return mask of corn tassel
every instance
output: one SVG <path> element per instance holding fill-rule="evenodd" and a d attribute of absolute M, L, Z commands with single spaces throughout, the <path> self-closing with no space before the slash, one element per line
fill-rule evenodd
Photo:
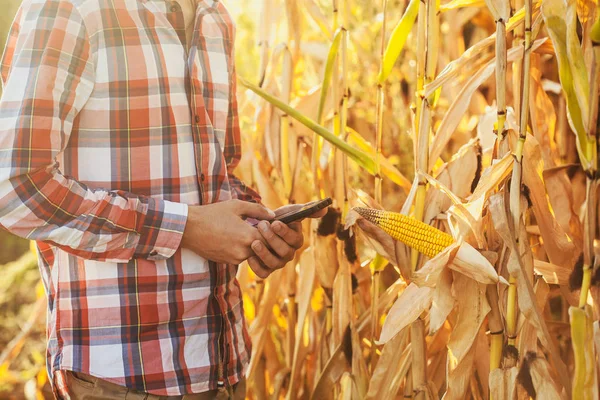
<path fill-rule="evenodd" d="M 353 210 L 370 222 L 381 228 L 393 238 L 405 244 L 419 252 L 431 258 L 435 256 L 455 242 L 452 236 L 434 227 L 424 223 L 414 218 L 409 217 L 399 213 L 360 207 L 355 207 Z"/>

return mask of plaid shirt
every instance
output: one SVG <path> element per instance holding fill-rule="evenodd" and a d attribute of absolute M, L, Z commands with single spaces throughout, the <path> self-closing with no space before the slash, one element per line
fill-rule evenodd
<path fill-rule="evenodd" d="M 235 92 L 236 83 L 233 56 L 234 26 L 224 6 L 215 0 L 199 0 L 192 42 L 187 47 L 183 15 L 177 3 L 163 0 L 24 0 L 13 25 L 0 69 L 4 91 L 0 103 L 0 224 L 7 230 L 38 243 L 39 266 L 48 297 L 48 341 L 47 366 L 57 395 L 69 397 L 61 369 L 82 372 L 134 389 L 158 395 L 179 395 L 216 389 L 221 384 L 232 385 L 242 377 L 249 358 L 251 346 L 244 319 L 240 287 L 235 278 L 237 266 L 217 264 L 179 247 L 187 216 L 187 205 L 206 204 L 235 198 L 259 202 L 259 196 L 231 175 L 240 158 L 240 139 Z"/>

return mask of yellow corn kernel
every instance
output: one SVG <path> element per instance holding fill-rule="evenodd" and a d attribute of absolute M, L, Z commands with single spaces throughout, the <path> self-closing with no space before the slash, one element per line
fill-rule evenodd
<path fill-rule="evenodd" d="M 452 244 L 454 240 L 452 236 L 436 228 L 415 219 L 399 213 L 361 207 L 355 207 L 354 210 L 365 219 L 381 228 L 393 238 L 426 255 L 431 258 L 435 256 Z"/>

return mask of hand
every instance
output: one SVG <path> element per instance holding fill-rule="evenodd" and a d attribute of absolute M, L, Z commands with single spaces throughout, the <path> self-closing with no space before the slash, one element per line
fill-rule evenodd
<path fill-rule="evenodd" d="M 255 254 L 248 259 L 249 265 L 256 274 L 263 279 L 267 277 L 274 271 L 283 267 L 289 262 L 294 259 L 296 251 L 302 247 L 304 243 L 304 239 L 302 231 L 302 226 L 300 221 L 296 221 L 287 225 L 279 221 L 272 222 L 262 221 L 258 223 L 257 227 L 264 241 L 256 240 L 251 244 Z M 274 214 L 279 215 L 302 208 L 305 204 L 293 204 L 276 209 Z M 325 215 L 328 210 L 322 209 L 308 217 L 311 218 L 319 218 Z"/>
<path fill-rule="evenodd" d="M 182 240 L 182 246 L 209 260 L 221 263 L 234 264 L 239 264 L 254 254 L 251 248 L 252 242 L 264 240 L 257 229 L 246 222 L 243 217 L 248 217 L 263 220 L 270 220 L 274 218 L 274 212 L 258 204 L 237 200 L 231 200 L 222 202 L 199 206 L 188 206 L 188 217 Z"/>

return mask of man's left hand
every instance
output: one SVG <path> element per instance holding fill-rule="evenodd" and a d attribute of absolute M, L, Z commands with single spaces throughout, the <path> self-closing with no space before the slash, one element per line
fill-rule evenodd
<path fill-rule="evenodd" d="M 283 267 L 294 258 L 296 251 L 302 247 L 304 243 L 301 221 L 297 221 L 287 224 L 277 221 L 271 223 L 267 221 L 262 221 L 256 226 L 263 237 L 268 246 L 259 240 L 255 240 L 252 244 L 252 249 L 256 255 L 249 258 L 248 262 L 251 268 L 256 272 L 258 276 L 264 279 L 274 271 Z M 274 211 L 277 216 L 300 208 L 304 206 L 303 204 L 295 204 L 282 207 Z M 322 209 L 308 217 L 310 218 L 321 218 L 327 213 L 327 209 Z"/>

